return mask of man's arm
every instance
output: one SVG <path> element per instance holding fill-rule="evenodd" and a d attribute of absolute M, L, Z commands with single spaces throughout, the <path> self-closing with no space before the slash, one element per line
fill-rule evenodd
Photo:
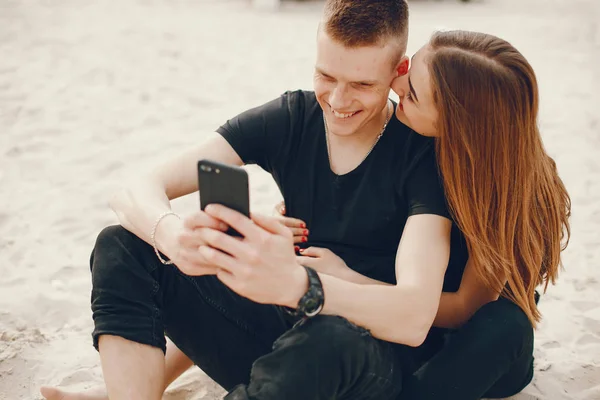
<path fill-rule="evenodd" d="M 139 177 L 136 182 L 122 190 L 112 197 L 110 204 L 124 227 L 147 242 L 151 241 L 150 234 L 154 224 L 162 213 L 170 210 L 170 200 L 197 191 L 197 161 L 206 158 L 232 165 L 256 163 L 270 173 L 281 156 L 281 148 L 291 135 L 290 128 L 295 117 L 293 113 L 303 109 L 300 104 L 303 97 L 303 91 L 285 93 L 277 98 L 262 105 L 245 111 L 225 123 L 205 143 L 158 167 L 151 174 Z M 170 215 L 161 220 L 155 235 L 155 241 L 159 250 L 176 261 L 177 267 L 184 272 L 193 273 L 203 273 L 207 264 L 202 259 L 197 257 L 197 248 L 202 244 L 192 233 L 200 226 L 207 226 L 217 229 L 227 229 L 199 210 L 182 221 Z"/>
<path fill-rule="evenodd" d="M 109 204 L 116 214 L 121 224 L 127 229 L 150 244 L 150 233 L 155 222 L 159 215 L 166 211 L 170 210 L 170 200 L 189 194 L 198 190 L 197 175 L 197 161 L 203 158 L 207 158 L 224 163 L 236 165 L 242 165 L 242 161 L 230 144 L 220 135 L 215 133 L 206 142 L 191 150 L 166 162 L 158 167 L 148 175 L 137 177 L 136 181 L 118 191 L 111 197 Z M 156 243 L 160 251 L 170 257 L 177 246 L 177 236 L 172 233 L 182 231 L 183 222 L 173 217 L 165 217 L 157 227 L 156 236 Z"/>

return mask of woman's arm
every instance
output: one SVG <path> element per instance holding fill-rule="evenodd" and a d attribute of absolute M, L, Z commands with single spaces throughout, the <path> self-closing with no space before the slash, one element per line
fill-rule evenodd
<path fill-rule="evenodd" d="M 442 292 L 439 307 L 433 326 L 442 328 L 455 329 L 460 327 L 473 316 L 478 309 L 489 302 L 497 300 L 498 293 L 486 287 L 477 277 L 470 261 L 466 266 L 461 283 L 460 288 L 457 292 Z M 305 250 L 298 259 L 300 264 L 312 267 L 319 272 L 350 282 L 363 285 L 371 285 L 394 286 L 394 285 L 367 277 L 349 268 L 340 257 L 327 249 L 311 247 Z"/>
<path fill-rule="evenodd" d="M 498 299 L 499 293 L 488 287 L 480 280 L 476 274 L 472 259 L 469 259 L 466 265 L 461 282 L 460 286 L 458 291 L 453 293 L 449 292 L 442 293 L 440 304 L 433 326 L 451 329 L 457 329 L 465 323 L 483 306 L 488 303 Z"/>
<path fill-rule="evenodd" d="M 449 260 L 451 223 L 448 219 L 434 215 L 415 215 L 408 218 L 399 246 L 396 259 L 396 272 L 397 284 L 393 286 L 373 285 L 364 285 L 348 282 L 325 274 L 321 275 L 325 292 L 324 313 L 343 316 L 353 322 L 370 330 L 373 335 L 381 339 L 417 347 L 422 343 L 431 327 L 438 309 L 445 271 Z"/>

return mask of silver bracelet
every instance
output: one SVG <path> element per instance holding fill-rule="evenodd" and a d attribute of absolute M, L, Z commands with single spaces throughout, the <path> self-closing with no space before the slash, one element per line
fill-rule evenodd
<path fill-rule="evenodd" d="M 170 210 L 161 214 L 156 220 L 152 228 L 150 237 L 152 246 L 156 255 L 162 264 L 169 265 L 173 264 L 173 261 L 163 259 L 159 252 L 157 247 L 155 238 L 156 232 L 158 225 L 163 218 L 169 215 L 173 215 L 180 219 L 182 218 L 176 213 Z"/>

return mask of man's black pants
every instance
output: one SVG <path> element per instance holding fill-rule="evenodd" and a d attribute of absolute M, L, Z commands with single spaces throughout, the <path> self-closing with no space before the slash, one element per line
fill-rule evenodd
<path fill-rule="evenodd" d="M 230 393 L 226 398 L 232 399 L 312 399 L 400 399 L 404 400 L 451 399 L 463 400 L 509 396 L 519 391 L 530 382 L 533 372 L 533 330 L 524 313 L 513 303 L 502 299 L 484 306 L 462 329 L 452 332 L 434 330 L 423 346 L 413 348 L 376 339 L 366 330 L 341 317 L 324 315 L 299 322 L 276 306 L 255 303 L 234 293 L 213 276 L 191 277 L 183 274 L 174 266 L 161 264 L 149 245 L 120 226 L 110 226 L 100 233 L 91 257 L 92 283 L 92 308 L 95 327 L 92 338 L 97 349 L 99 335 L 113 335 L 166 350 L 165 334 L 200 368 Z"/>

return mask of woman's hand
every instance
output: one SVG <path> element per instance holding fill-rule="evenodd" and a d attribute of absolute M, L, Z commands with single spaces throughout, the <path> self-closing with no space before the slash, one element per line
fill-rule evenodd
<path fill-rule="evenodd" d="M 294 243 L 302 243 L 307 242 L 308 238 L 309 231 L 305 222 L 299 219 L 288 217 L 286 215 L 285 203 L 282 201 L 275 206 L 273 215 L 277 220 L 292 231 Z"/>
<path fill-rule="evenodd" d="M 312 268 L 319 272 L 342 279 L 347 280 L 349 273 L 353 272 L 346 264 L 344 260 L 328 249 L 317 247 L 308 247 L 310 248 L 300 250 L 301 256 L 297 256 L 298 263 Z"/>

